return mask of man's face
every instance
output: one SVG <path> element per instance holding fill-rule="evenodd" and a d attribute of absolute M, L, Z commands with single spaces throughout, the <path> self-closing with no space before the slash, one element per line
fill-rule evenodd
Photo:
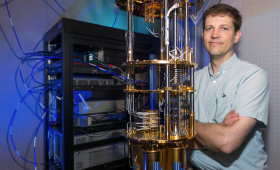
<path fill-rule="evenodd" d="M 225 56 L 230 57 L 234 54 L 233 49 L 234 43 L 238 42 L 241 36 L 241 31 L 239 30 L 235 33 L 234 29 L 233 20 L 232 18 L 226 15 L 221 16 L 217 15 L 219 16 L 209 16 L 206 18 L 204 30 L 202 34 L 203 40 L 204 45 L 207 51 L 209 52 L 211 59 L 217 59 L 221 58 Z"/>

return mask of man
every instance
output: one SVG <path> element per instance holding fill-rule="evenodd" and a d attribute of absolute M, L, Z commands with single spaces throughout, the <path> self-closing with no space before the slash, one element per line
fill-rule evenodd
<path fill-rule="evenodd" d="M 204 45 L 210 56 L 211 61 L 209 65 L 200 70 L 195 73 L 195 86 L 197 90 L 195 94 L 195 113 L 196 119 L 195 126 L 197 134 L 196 138 L 190 142 L 188 151 L 189 159 L 193 165 L 199 169 L 219 169 L 224 170 L 228 169 L 233 170 L 243 169 L 248 170 L 263 169 L 267 169 L 267 154 L 263 151 L 264 143 L 262 137 L 262 131 L 267 125 L 269 98 L 268 76 L 266 72 L 257 66 L 238 59 L 234 51 L 234 44 L 238 42 L 241 36 L 241 30 L 242 18 L 238 10 L 226 4 L 218 4 L 205 11 L 203 17 L 203 25 L 204 29 L 202 34 Z"/>

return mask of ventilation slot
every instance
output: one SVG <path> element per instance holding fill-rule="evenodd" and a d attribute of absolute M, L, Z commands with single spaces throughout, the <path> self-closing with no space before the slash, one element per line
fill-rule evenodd
<path fill-rule="evenodd" d="M 77 164 L 76 162 L 76 169 L 82 169 L 83 167 L 83 163 L 82 162 L 78 162 Z"/>
<path fill-rule="evenodd" d="M 84 138 L 76 139 L 76 144 L 79 145 L 77 144 L 82 144 L 87 142 L 86 139 L 86 137 L 82 137 Z"/>
<path fill-rule="evenodd" d="M 91 86 L 92 85 L 99 85 L 98 81 L 93 80 L 89 82 Z"/>
<path fill-rule="evenodd" d="M 95 166 L 107 163 L 112 161 L 116 161 L 116 160 L 124 158 L 124 155 L 123 146 L 121 147 L 116 147 L 105 149 L 100 150 L 92 152 L 89 153 L 89 167 Z"/>

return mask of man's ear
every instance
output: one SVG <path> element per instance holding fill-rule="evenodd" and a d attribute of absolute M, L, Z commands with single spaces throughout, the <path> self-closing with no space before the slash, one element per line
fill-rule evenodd
<path fill-rule="evenodd" d="M 234 43 L 237 43 L 240 39 L 242 34 L 241 30 L 238 30 L 235 34 L 235 38 Z"/>

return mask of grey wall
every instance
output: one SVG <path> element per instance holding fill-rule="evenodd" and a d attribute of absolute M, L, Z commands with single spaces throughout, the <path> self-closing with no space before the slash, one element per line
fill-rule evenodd
<path fill-rule="evenodd" d="M 280 36 L 279 29 L 280 9 L 275 10 L 252 16 L 244 18 L 243 26 L 241 27 L 242 35 L 240 42 L 236 45 L 236 51 L 239 58 L 243 60 L 248 61 L 259 66 L 265 70 L 269 74 L 270 97 L 269 113 L 268 122 L 268 126 L 265 131 L 264 136 L 265 146 L 265 150 L 268 155 L 268 166 L 270 170 L 279 170 L 279 159 L 280 153 L 279 136 L 278 134 L 280 129 L 279 118 L 280 118 L 279 113 L 279 66 L 280 62 L 279 55 L 279 44 Z"/>
<path fill-rule="evenodd" d="M 268 72 L 270 89 L 270 100 L 269 111 L 268 126 L 264 132 L 265 150 L 268 155 L 268 166 L 269 170 L 275 170 L 279 169 L 279 158 L 280 154 L 279 136 L 278 134 L 280 129 L 279 120 L 279 89 L 278 85 L 279 77 L 279 66 L 280 62 L 279 57 L 279 43 L 280 37 L 279 30 L 280 8 L 280 0 L 269 0 L 265 1 L 261 0 L 236 0 L 234 1 L 224 0 L 224 3 L 231 5 L 238 9 L 241 13 L 243 17 L 243 24 L 241 28 L 242 36 L 239 43 L 237 43 L 235 49 L 237 54 L 240 59 L 256 64 Z"/>

